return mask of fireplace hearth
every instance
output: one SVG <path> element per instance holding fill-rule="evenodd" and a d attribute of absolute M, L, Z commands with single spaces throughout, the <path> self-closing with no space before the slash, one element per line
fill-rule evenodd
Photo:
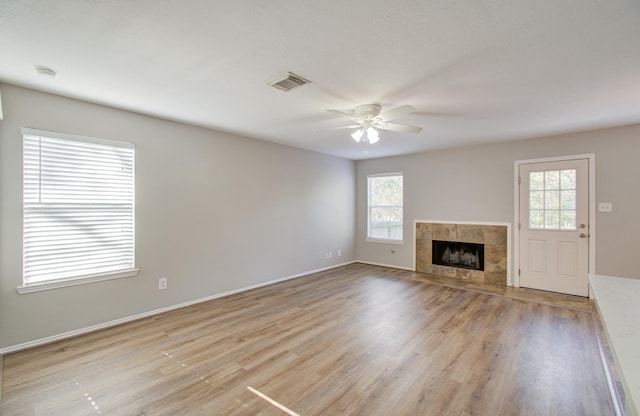
<path fill-rule="evenodd" d="M 460 268 L 484 271 L 484 244 L 434 240 L 432 240 L 432 264 Z"/>

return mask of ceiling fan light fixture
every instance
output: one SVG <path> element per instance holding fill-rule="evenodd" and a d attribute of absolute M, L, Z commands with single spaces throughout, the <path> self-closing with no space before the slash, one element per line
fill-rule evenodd
<path fill-rule="evenodd" d="M 369 143 L 372 144 L 377 143 L 379 140 L 379 134 L 377 130 L 370 126 L 367 130 L 367 138 Z"/>
<path fill-rule="evenodd" d="M 351 134 L 351 136 L 356 142 L 360 142 L 361 139 L 364 133 L 364 131 L 363 129 L 359 129 L 357 130 Z"/>
<path fill-rule="evenodd" d="M 403 133 L 411 133 L 415 134 L 420 132 L 423 128 L 411 125 L 391 122 L 388 122 L 396 118 L 404 116 L 415 111 L 415 108 L 409 105 L 404 105 L 382 113 L 380 104 L 366 104 L 357 106 L 352 112 L 346 112 L 338 110 L 327 110 L 330 112 L 350 120 L 356 124 L 322 130 L 318 130 L 317 132 L 329 130 L 356 129 L 349 135 L 358 143 L 363 143 L 365 148 L 365 154 L 369 145 L 380 141 L 379 130 L 389 131 Z"/>

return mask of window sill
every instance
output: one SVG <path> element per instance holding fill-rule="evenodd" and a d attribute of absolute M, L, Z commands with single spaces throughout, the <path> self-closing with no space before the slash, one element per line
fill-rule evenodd
<path fill-rule="evenodd" d="M 56 289 L 60 288 L 85 284 L 134 276 L 138 274 L 139 269 L 129 269 L 113 273 L 92 275 L 69 279 L 37 283 L 16 287 L 18 294 L 24 294 L 41 291 Z"/>
<path fill-rule="evenodd" d="M 380 243 L 389 244 L 400 245 L 404 245 L 404 240 L 390 240 L 378 239 L 366 238 L 366 242 Z"/>

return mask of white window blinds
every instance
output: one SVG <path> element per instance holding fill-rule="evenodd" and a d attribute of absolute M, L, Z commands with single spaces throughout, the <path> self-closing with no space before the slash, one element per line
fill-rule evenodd
<path fill-rule="evenodd" d="M 375 240 L 403 241 L 403 175 L 399 173 L 395 174 L 373 175 L 368 176 L 368 238 Z"/>
<path fill-rule="evenodd" d="M 23 133 L 23 240 L 24 270 L 23 281 L 24 286 L 64 280 L 86 278 L 129 271 L 134 268 L 134 148 L 131 144 L 70 136 L 24 128 Z"/>

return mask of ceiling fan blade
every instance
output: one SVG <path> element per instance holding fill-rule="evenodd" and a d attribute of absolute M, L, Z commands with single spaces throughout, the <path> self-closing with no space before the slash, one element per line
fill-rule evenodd
<path fill-rule="evenodd" d="M 349 119 L 356 122 L 360 119 L 353 114 L 342 112 L 343 111 L 329 109 L 327 111 L 332 113 Z"/>
<path fill-rule="evenodd" d="M 363 126 L 358 124 L 359 125 L 353 125 L 338 127 L 316 130 L 315 133 L 323 132 L 327 131 L 336 130 L 347 129 L 360 128 Z"/>
<path fill-rule="evenodd" d="M 406 133 L 419 133 L 423 129 L 420 127 L 404 124 L 390 123 L 380 122 L 378 123 L 374 123 L 374 127 L 384 130 Z"/>
<path fill-rule="evenodd" d="M 404 105 L 380 114 L 378 117 L 385 121 L 389 121 L 403 116 L 411 113 L 415 111 L 415 108 L 409 105 Z"/>

